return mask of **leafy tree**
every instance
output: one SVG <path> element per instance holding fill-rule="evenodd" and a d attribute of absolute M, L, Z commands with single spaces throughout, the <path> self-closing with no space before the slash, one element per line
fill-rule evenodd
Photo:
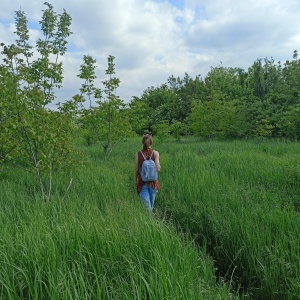
<path fill-rule="evenodd" d="M 218 100 L 214 100 L 207 102 L 201 102 L 195 103 L 192 108 L 191 121 L 191 125 L 193 130 L 195 134 L 203 137 L 216 138 L 222 138 L 226 137 L 230 135 L 231 129 L 235 115 L 235 106 L 233 102 L 226 102 Z"/>
<path fill-rule="evenodd" d="M 179 91 L 179 83 L 173 83 L 171 77 L 168 84 L 163 84 L 155 88 L 151 87 L 144 91 L 140 101 L 144 103 L 147 108 L 149 124 L 149 128 L 150 130 L 155 126 L 163 122 L 167 121 L 170 126 L 173 122 L 174 119 L 180 122 L 185 122 L 186 117 L 190 114 L 190 105 L 186 102 L 186 98 L 182 97 Z"/>
<path fill-rule="evenodd" d="M 239 68 L 226 68 L 222 66 L 217 66 L 219 67 L 211 68 L 205 79 L 205 92 L 201 100 L 208 101 L 214 100 L 229 101 L 236 100 L 250 93 L 250 92 L 247 88 L 246 82 L 246 78 L 247 74 L 243 70 Z"/>
<path fill-rule="evenodd" d="M 284 66 L 282 70 L 282 74 L 284 85 L 283 85 L 285 89 L 284 91 L 285 97 L 285 104 L 286 106 L 298 104 L 300 103 L 300 60 L 298 56 L 298 52 L 295 50 L 293 54 L 293 60 L 291 61 L 287 60 L 284 64 Z"/>
<path fill-rule="evenodd" d="M 161 122 L 167 120 L 170 124 L 173 119 L 179 119 L 179 112 L 181 104 L 180 105 L 180 100 L 177 94 L 165 84 L 155 88 L 153 87 L 146 90 L 143 94 L 141 100 L 145 102 L 149 108 L 150 121 L 151 127 Z"/>
<path fill-rule="evenodd" d="M 94 82 L 97 77 L 95 72 L 96 66 L 96 61 L 89 55 L 84 55 L 83 59 L 83 63 L 80 67 L 80 72 L 77 76 L 84 81 L 80 89 L 80 95 L 73 96 L 78 99 L 82 99 L 82 103 L 88 101 L 89 107 L 88 109 L 84 109 L 80 112 L 78 111 L 79 116 L 81 116 L 80 121 L 83 126 L 81 132 L 86 142 L 89 146 L 97 141 L 97 131 L 95 126 L 95 122 L 93 114 L 94 109 L 93 108 L 92 101 L 94 101 L 101 98 L 102 92 L 99 88 L 96 88 Z M 81 109 L 78 107 L 79 111 Z"/>
<path fill-rule="evenodd" d="M 74 152 L 72 147 L 70 119 L 62 113 L 51 111 L 48 107 L 55 99 L 55 90 L 62 87 L 63 69 L 60 59 L 66 52 L 67 39 L 71 33 L 70 28 L 71 18 L 64 9 L 63 14 L 57 14 L 49 3 L 45 2 L 46 9 L 43 11 L 42 18 L 40 22 L 43 38 L 38 38 L 35 47 L 29 44 L 29 32 L 25 13 L 20 10 L 16 12 L 16 34 L 18 38 L 15 44 L 6 46 L 2 43 L 3 62 L 0 69 L 1 87 L 0 101 L 1 113 L 1 130 L 0 141 L 2 145 L 7 143 L 6 150 L 3 146 L 1 150 L 2 159 L 34 172 L 37 178 L 43 199 L 50 199 L 52 191 L 52 179 L 54 170 L 65 166 L 72 161 Z"/>
<path fill-rule="evenodd" d="M 260 119 L 262 120 L 256 121 L 257 125 L 253 133 L 253 136 L 257 138 L 262 138 L 271 137 L 274 126 L 270 124 L 268 120 L 264 119 Z"/>
<path fill-rule="evenodd" d="M 165 120 L 166 121 L 161 121 L 160 123 L 153 126 L 155 136 L 161 141 L 165 141 L 170 135 L 170 129 L 169 122 Z"/>
<path fill-rule="evenodd" d="M 149 126 L 150 130 L 166 122 L 172 134 L 175 122 L 180 122 L 183 128 L 181 135 L 185 129 L 193 128 L 195 134 L 203 134 L 207 136 L 229 138 L 260 137 L 274 137 L 283 136 L 295 139 L 297 127 L 297 107 L 300 103 L 300 62 L 297 51 L 295 49 L 292 60 L 287 60 L 284 64 L 276 63 L 273 58 L 257 59 L 246 71 L 240 68 L 227 68 L 221 65 L 212 68 L 203 81 L 199 75 L 194 80 L 187 74 L 182 78 L 169 77 L 166 83 L 155 88 L 151 87 L 145 90 L 139 101 L 148 111 Z"/>
<path fill-rule="evenodd" d="M 181 119 L 184 120 L 190 114 L 191 110 L 191 105 L 193 101 L 197 101 L 203 99 L 205 94 L 205 86 L 204 82 L 200 76 L 201 75 L 197 75 L 194 79 L 190 77 L 186 72 L 183 79 L 176 77 L 172 76 L 168 78 L 168 84 L 179 96 L 181 100 L 183 105 L 181 111 Z"/>
<path fill-rule="evenodd" d="M 115 72 L 114 56 L 109 55 L 108 60 L 108 67 L 105 73 L 110 77 L 106 80 L 102 81 L 104 87 L 104 91 L 94 86 L 94 80 L 96 79 L 95 70 L 95 65 L 96 61 L 89 56 L 85 56 L 83 64 L 81 66 L 79 77 L 85 80 L 85 82 L 82 86 L 81 91 L 81 97 L 87 96 L 90 104 L 90 108 L 83 111 L 82 116 L 82 121 L 84 129 L 88 132 L 88 136 L 93 136 L 98 141 L 99 141 L 104 151 L 104 157 L 108 157 L 115 146 L 126 137 L 132 134 L 131 126 L 130 125 L 125 103 L 116 94 L 116 90 L 119 86 L 120 80 L 113 76 Z M 92 107 L 91 102 L 91 97 L 93 96 L 97 105 L 98 106 Z"/>
<path fill-rule="evenodd" d="M 7 69 L 0 65 L 0 142 L 0 166 L 4 166 L 5 162 L 11 161 L 13 152 L 14 154 L 17 150 L 17 146 L 11 138 L 11 136 L 16 126 L 14 121 L 18 115 L 11 109 L 12 104 L 15 100 L 15 94 L 14 92 L 15 88 L 15 84 L 13 76 Z"/>
<path fill-rule="evenodd" d="M 170 127 L 170 131 L 173 137 L 178 141 L 180 141 L 182 132 L 183 130 L 183 125 L 180 121 L 176 121 L 172 123 Z"/>
<path fill-rule="evenodd" d="M 264 97 L 266 91 L 264 74 L 264 70 L 263 68 L 261 59 L 257 59 L 259 60 L 256 60 L 251 68 L 249 68 L 248 73 L 248 80 L 250 88 L 252 89 L 253 95 L 261 99 Z"/>
<path fill-rule="evenodd" d="M 150 122 L 150 118 L 149 114 L 151 110 L 144 100 L 143 101 L 137 97 L 133 97 L 132 101 L 129 103 L 129 107 L 128 111 L 129 119 L 131 126 L 136 133 L 140 135 L 144 134 L 145 132 L 149 132 L 151 131 Z"/>
<path fill-rule="evenodd" d="M 300 140 L 300 104 L 298 104 L 294 106 L 290 106 L 283 114 L 281 114 L 276 125 L 279 129 L 279 135 L 282 137 L 289 138 L 293 140 Z"/>

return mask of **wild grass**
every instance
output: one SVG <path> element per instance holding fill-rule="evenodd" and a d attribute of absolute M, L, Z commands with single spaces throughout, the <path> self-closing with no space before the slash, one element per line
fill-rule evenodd
<path fill-rule="evenodd" d="M 134 154 L 140 147 L 140 139 L 131 139 L 119 145 L 108 160 L 103 160 L 100 147 L 86 147 L 79 143 L 78 148 L 85 154 L 86 160 L 71 174 L 64 173 L 54 180 L 54 193 L 51 201 L 45 203 L 40 200 L 34 177 L 19 170 L 0 172 L 0 258 L 0 299 L 237 299 L 234 288 L 240 293 L 239 298 L 258 299 L 298 299 L 300 294 L 300 222 L 299 218 L 300 198 L 300 148 L 298 143 L 279 141 L 258 141 L 206 142 L 191 138 L 180 141 L 158 141 L 154 139 L 154 148 L 160 152 L 162 170 L 159 175 L 161 190 L 157 195 L 154 214 L 147 213 L 140 203 L 134 187 Z M 70 178 L 74 178 L 71 188 L 65 197 L 65 192 Z"/>
<path fill-rule="evenodd" d="M 175 143 L 167 145 L 160 145 L 162 165 L 161 180 L 162 190 L 157 205 L 164 210 L 186 230 L 191 232 L 198 244 L 206 246 L 215 263 L 219 276 L 227 281 L 233 281 L 242 286 L 250 298 L 257 299 L 298 299 L 300 292 L 299 278 L 300 262 L 300 244 L 299 240 L 300 228 L 299 210 L 300 190 L 299 180 L 300 176 L 300 147 L 298 143 L 291 143 L 275 141 L 251 141 L 235 142 L 192 142 L 183 144 Z"/>
<path fill-rule="evenodd" d="M 98 147 L 86 148 L 82 146 L 81 150 L 87 155 L 86 161 L 72 174 L 62 174 L 54 180 L 54 193 L 51 201 L 45 202 L 40 200 L 34 177 L 19 170 L 0 173 L 0 224 L 0 299 L 223 299 L 237 299 L 225 284 L 217 284 L 212 260 L 182 233 L 178 232 L 172 224 L 157 213 L 153 215 L 146 212 L 140 203 L 134 188 L 134 153 L 139 145 L 136 140 L 124 142 L 109 160 L 103 160 Z M 65 198 L 65 190 L 71 177 L 73 181 L 72 187 Z"/>

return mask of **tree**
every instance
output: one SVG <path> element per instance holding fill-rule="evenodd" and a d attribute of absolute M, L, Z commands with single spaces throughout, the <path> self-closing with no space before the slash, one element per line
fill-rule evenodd
<path fill-rule="evenodd" d="M 170 129 L 169 122 L 167 121 L 161 121 L 160 123 L 153 126 L 155 136 L 161 141 L 165 141 L 170 135 Z"/>
<path fill-rule="evenodd" d="M 52 191 L 52 179 L 54 170 L 64 167 L 72 161 L 74 152 L 71 141 L 71 121 L 67 116 L 60 112 L 51 111 L 48 107 L 55 99 L 55 90 L 62 87 L 63 69 L 62 63 L 59 59 L 64 55 L 67 49 L 67 39 L 71 33 L 70 28 L 71 18 L 64 9 L 62 14 L 57 14 L 49 3 L 45 2 L 46 9 L 43 11 L 42 18 L 40 22 L 43 38 L 38 38 L 35 47 L 29 44 L 29 30 L 27 26 L 27 19 L 25 14 L 22 10 L 17 11 L 15 20 L 17 37 L 16 44 L 8 45 L 1 44 L 2 48 L 3 62 L 0 69 L 1 87 L 0 101 L 1 113 L 1 130 L 0 141 L 2 145 L 10 141 L 6 147 L 1 149 L 2 160 L 9 161 L 15 165 L 26 169 L 35 173 L 40 188 L 42 199 L 50 199 Z"/>
<path fill-rule="evenodd" d="M 216 138 L 222 138 L 230 136 L 232 128 L 232 124 L 234 123 L 235 111 L 235 102 L 225 102 L 218 100 L 214 100 L 207 102 L 201 102 L 195 103 L 192 108 L 191 121 L 191 125 L 193 130 L 195 134 L 203 137 Z"/>
<path fill-rule="evenodd" d="M 132 101 L 129 103 L 129 107 L 128 111 L 129 119 L 131 126 L 135 132 L 136 133 L 140 135 L 144 134 L 145 132 L 149 132 L 151 131 L 150 122 L 150 116 L 151 110 L 148 106 L 145 101 L 143 101 L 137 97 L 133 97 Z"/>
<path fill-rule="evenodd" d="M 249 85 L 252 89 L 253 93 L 253 95 L 261 99 L 263 99 L 264 96 L 266 91 L 265 83 L 264 70 L 263 68 L 261 59 L 257 59 L 254 63 L 252 67 L 248 69 L 249 77 Z"/>
<path fill-rule="evenodd" d="M 277 121 L 276 125 L 279 129 L 279 132 L 280 136 L 291 139 L 296 140 L 300 140 L 300 104 L 296 104 L 298 105 L 291 106 L 282 114 L 284 115 L 281 114 Z"/>
<path fill-rule="evenodd" d="M 83 110 L 82 117 L 81 119 L 85 130 L 87 131 L 89 136 L 92 136 L 99 141 L 104 151 L 104 157 L 108 157 L 115 146 L 126 137 L 130 135 L 132 132 L 128 117 L 126 106 L 123 100 L 120 99 L 116 94 L 116 90 L 119 86 L 120 80 L 113 76 L 115 72 L 114 56 L 109 55 L 108 60 L 108 67 L 105 73 L 110 77 L 106 80 L 102 81 L 104 87 L 104 91 L 94 86 L 94 80 L 96 79 L 95 70 L 95 65 L 96 61 L 89 56 L 84 56 L 84 62 L 81 66 L 79 77 L 85 80 L 85 82 L 82 86 L 80 95 L 88 97 L 90 104 L 90 108 Z M 91 102 L 91 96 L 93 96 L 97 106 L 92 107 Z"/>

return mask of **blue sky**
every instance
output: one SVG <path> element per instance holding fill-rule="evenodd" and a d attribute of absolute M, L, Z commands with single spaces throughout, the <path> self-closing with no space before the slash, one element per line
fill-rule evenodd
<path fill-rule="evenodd" d="M 117 94 L 128 103 L 133 96 L 140 96 L 147 87 L 159 85 L 166 82 L 170 75 L 183 77 L 186 72 L 193 77 L 199 74 L 204 77 L 210 69 L 222 63 L 224 67 L 240 67 L 246 69 L 258 58 L 272 57 L 277 61 L 284 61 L 291 58 L 294 50 L 300 50 L 300 1 L 296 0 L 251 0 L 126 0 L 54 0 L 49 2 L 53 5 L 56 12 L 61 13 L 63 8 L 72 16 L 72 35 L 69 40 L 69 50 L 62 60 L 65 68 L 63 87 L 58 94 L 59 101 L 68 99 L 78 92 L 81 83 L 77 76 L 83 55 L 90 54 L 97 60 L 97 74 L 100 82 L 105 78 L 104 71 L 107 65 L 107 55 L 116 56 L 116 75 L 121 81 Z M 1 0 L 0 23 L 0 41 L 9 44 L 14 42 L 14 12 L 21 7 L 26 12 L 29 22 L 31 38 L 33 45 L 40 34 L 38 26 L 44 1 L 29 0 Z"/>
<path fill-rule="evenodd" d="M 185 8 L 185 4 L 183 0 L 169 0 L 168 2 L 175 7 L 179 9 L 183 9 L 182 10 Z"/>

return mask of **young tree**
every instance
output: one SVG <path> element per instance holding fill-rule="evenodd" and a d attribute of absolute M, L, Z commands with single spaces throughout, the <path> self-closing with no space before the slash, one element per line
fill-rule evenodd
<path fill-rule="evenodd" d="M 52 190 L 52 177 L 55 169 L 66 166 L 72 159 L 72 149 L 70 131 L 70 121 L 64 113 L 51 111 L 48 107 L 55 99 L 55 90 L 61 88 L 63 76 L 63 67 L 60 59 L 65 53 L 67 49 L 67 39 L 71 33 L 70 29 L 71 19 L 70 15 L 64 10 L 62 14 L 57 14 L 49 3 L 45 2 L 46 8 L 43 12 L 40 24 L 43 37 L 37 39 L 35 47 L 29 44 L 29 30 L 27 26 L 27 19 L 25 14 L 22 10 L 17 11 L 15 21 L 17 38 L 16 43 L 8 46 L 1 44 L 2 48 L 3 62 L 1 66 L 0 84 L 2 88 L 0 96 L 1 118 L 1 127 L 0 144 L 4 144 L 9 140 L 8 146 L 1 150 L 3 160 L 12 162 L 13 164 L 34 172 L 38 181 L 43 200 L 50 199 Z"/>
<path fill-rule="evenodd" d="M 82 119 L 83 127 L 87 131 L 89 136 L 95 137 L 100 143 L 104 151 L 104 158 L 108 157 L 115 146 L 125 137 L 129 136 L 132 132 L 128 117 L 125 103 L 116 94 L 116 90 L 119 86 L 120 80 L 113 76 L 115 72 L 114 56 L 109 55 L 108 60 L 108 67 L 105 73 L 110 77 L 106 80 L 102 81 L 104 87 L 104 91 L 94 86 L 94 80 L 96 79 L 95 70 L 95 65 L 96 61 L 89 56 L 84 57 L 84 62 L 81 66 L 79 77 L 85 80 L 85 82 L 82 86 L 81 91 L 82 96 L 87 96 L 90 103 L 90 108 L 83 111 Z M 94 96 L 96 105 L 98 106 L 92 107 L 91 102 L 91 96 Z"/>
<path fill-rule="evenodd" d="M 131 125 L 132 128 L 136 134 L 141 135 L 147 132 L 151 132 L 150 125 L 150 114 L 151 110 L 144 100 L 143 101 L 137 97 L 133 97 L 133 98 L 129 104 L 128 113 L 129 117 L 129 121 Z"/>

